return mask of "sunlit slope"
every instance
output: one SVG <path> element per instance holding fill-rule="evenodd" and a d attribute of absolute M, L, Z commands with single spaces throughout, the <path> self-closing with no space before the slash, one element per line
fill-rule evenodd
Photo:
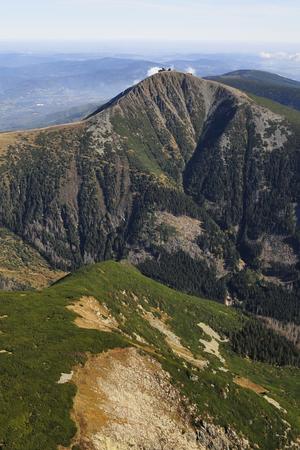
<path fill-rule="evenodd" d="M 236 311 L 216 303 L 179 293 L 145 277 L 132 267 L 121 263 L 106 262 L 84 268 L 41 292 L 0 293 L 1 366 L 0 377 L 0 439 L 3 449 L 56 449 L 58 445 L 70 448 L 71 443 L 85 449 L 82 442 L 89 443 L 87 448 L 101 448 L 94 443 L 110 440 L 116 446 L 128 424 L 128 419 L 118 412 L 121 425 L 116 429 L 110 408 L 114 407 L 114 398 L 110 398 L 111 392 L 120 392 L 119 404 L 124 404 L 124 395 L 135 390 L 142 393 L 141 384 L 145 374 L 149 374 L 148 397 L 168 405 L 178 403 L 176 424 L 189 431 L 183 444 L 183 448 L 204 448 L 219 439 L 238 448 L 253 448 L 254 443 L 267 450 L 282 448 L 291 440 L 296 440 L 299 433 L 299 370 L 290 368 L 277 368 L 238 357 L 231 349 L 230 335 L 243 327 L 248 320 Z M 150 407 L 140 419 L 134 401 L 126 406 L 132 413 L 131 429 L 136 448 L 144 441 L 140 420 L 154 424 Z M 106 392 L 106 404 L 97 390 L 88 391 L 85 380 L 98 381 L 102 394 Z M 137 377 L 120 386 L 122 372 L 132 374 L 133 366 Z M 87 395 L 92 395 L 88 408 L 82 408 Z M 103 363 L 111 375 L 110 384 L 103 371 Z M 211 425 L 214 431 L 211 436 L 206 429 Z M 97 404 L 97 415 L 90 410 Z M 170 416 L 165 416 L 165 422 L 170 424 Z M 129 442 L 122 443 L 129 449 Z M 95 418 L 89 422 L 90 414 Z"/>

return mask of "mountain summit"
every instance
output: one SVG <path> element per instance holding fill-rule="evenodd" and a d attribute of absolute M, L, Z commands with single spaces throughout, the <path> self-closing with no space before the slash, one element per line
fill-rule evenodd
<path fill-rule="evenodd" d="M 211 221 L 202 232 L 212 234 L 212 228 L 219 237 L 218 251 L 200 249 L 197 254 L 209 251 L 212 264 L 223 274 L 239 260 L 238 251 L 262 238 L 267 232 L 274 240 L 279 235 L 291 235 L 294 231 L 293 210 L 297 195 L 296 191 L 292 192 L 290 184 L 297 177 L 292 160 L 296 156 L 291 147 L 295 134 L 288 122 L 280 116 L 258 105 L 243 93 L 215 82 L 204 80 L 191 75 L 172 71 L 159 73 L 130 88 L 99 109 L 87 119 L 79 123 L 26 132 L 0 134 L 1 169 L 0 223 L 32 245 L 56 267 L 67 269 L 111 257 L 120 258 L 133 251 L 144 251 L 145 241 L 151 246 L 144 221 L 149 222 L 149 215 L 166 211 L 172 215 L 184 214 L 203 221 Z M 233 248 L 235 240 L 240 246 L 226 259 L 227 247 Z M 228 229 L 233 237 L 232 243 L 228 242 Z M 250 250 L 241 256 L 251 259 Z M 283 166 L 286 170 L 278 172 L 275 168 Z"/>

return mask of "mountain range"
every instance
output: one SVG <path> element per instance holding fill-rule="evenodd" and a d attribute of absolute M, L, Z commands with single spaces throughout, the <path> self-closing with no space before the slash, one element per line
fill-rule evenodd
<path fill-rule="evenodd" d="M 40 288 L 58 279 L 51 287 L 40 291 L 1 293 L 4 372 L 0 382 L 4 388 L 9 378 L 18 377 L 17 392 L 8 389 L 0 416 L 1 443 L 3 449 L 73 448 L 94 449 L 111 448 L 234 449 L 259 448 L 267 450 L 299 447 L 299 319 L 299 292 L 300 112 L 277 102 L 267 91 L 252 92 L 248 84 L 267 82 L 262 74 L 233 74 L 214 81 L 175 71 L 163 71 L 132 86 L 78 122 L 41 129 L 0 134 L 0 236 L 7 255 L 13 251 L 15 264 L 8 264 L 7 256 L 0 259 L 0 284 L 8 290 Z M 269 85 L 282 91 L 295 88 L 292 83 L 270 76 Z M 133 405 L 135 392 L 140 394 L 131 422 L 124 412 Z M 87 380 L 101 380 L 100 397 L 95 398 L 95 389 Z M 232 79 L 242 80 L 244 92 L 228 85 Z M 160 403 L 163 426 L 156 423 L 155 409 Z M 148 436 L 140 423 L 151 423 Z M 17 399 L 15 408 L 9 409 L 12 397 Z M 16 337 L 11 336 L 15 326 L 18 330 Z M 172 405 L 172 413 L 164 414 Z"/>

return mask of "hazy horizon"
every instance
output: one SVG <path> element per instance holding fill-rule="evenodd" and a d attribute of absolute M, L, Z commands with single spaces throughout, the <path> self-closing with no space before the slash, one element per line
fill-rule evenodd
<path fill-rule="evenodd" d="M 124 42 L 140 40 L 142 45 L 148 41 L 159 43 L 176 43 L 181 42 L 181 46 L 194 42 L 210 44 L 219 43 L 218 48 L 234 47 L 242 51 L 244 47 L 268 51 L 279 50 L 290 51 L 292 46 L 300 46 L 300 30 L 298 24 L 300 13 L 300 4 L 295 0 L 254 0 L 241 2 L 237 0 L 151 0 L 70 0 L 26 0 L 11 0 L 1 5 L 0 30 L 0 41 L 13 43 L 17 41 L 27 43 L 79 42 L 84 45 L 94 42 L 120 41 Z"/>
<path fill-rule="evenodd" d="M 0 81 L 1 87 L 0 130 L 23 128 L 46 125 L 54 121 L 73 120 L 132 85 L 164 66 L 203 77 L 219 75 L 242 69 L 259 70 L 270 72 L 300 81 L 300 31 L 297 19 L 300 15 L 300 5 L 294 0 L 254 0 L 241 2 L 236 0 L 45 0 L 11 0 L 2 4 L 0 20 Z"/>

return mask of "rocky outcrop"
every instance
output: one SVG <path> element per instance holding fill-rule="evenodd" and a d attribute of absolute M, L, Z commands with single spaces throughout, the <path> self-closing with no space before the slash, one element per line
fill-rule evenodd
<path fill-rule="evenodd" d="M 208 449 L 217 450 L 243 450 L 250 449 L 248 441 L 242 438 L 231 429 L 226 430 L 210 422 L 195 418 L 193 427 L 192 413 L 194 408 L 188 407 L 178 391 L 171 383 L 170 375 L 162 369 L 161 365 L 152 357 L 142 353 L 133 347 L 125 349 L 115 349 L 99 355 L 89 357 L 84 367 L 78 367 L 73 375 L 71 380 L 77 385 L 77 393 L 75 398 L 72 416 L 78 426 L 78 433 L 71 444 L 87 450 L 119 449 L 124 450 L 130 449 L 159 450 L 204 450 Z"/>

